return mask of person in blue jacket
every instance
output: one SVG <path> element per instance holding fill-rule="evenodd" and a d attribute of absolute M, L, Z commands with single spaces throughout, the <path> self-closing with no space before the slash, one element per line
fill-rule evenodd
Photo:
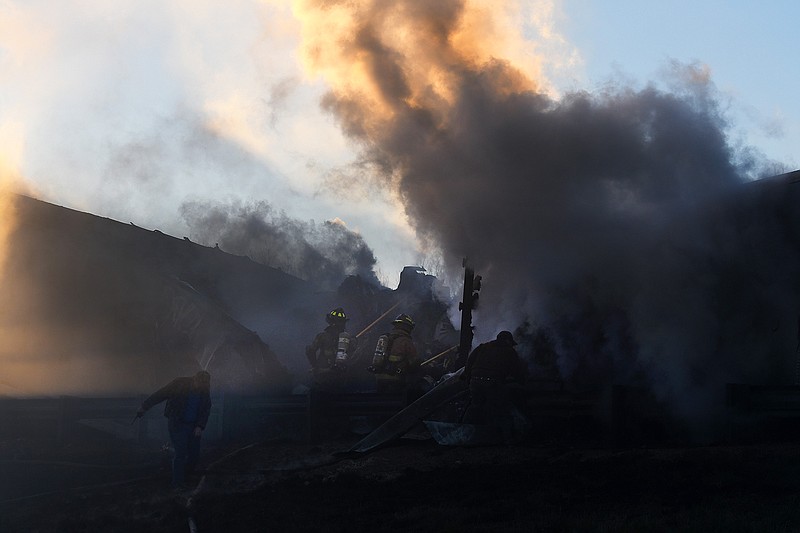
<path fill-rule="evenodd" d="M 174 451 L 172 474 L 172 486 L 179 489 L 185 482 L 187 474 L 191 474 L 196 466 L 198 460 L 202 433 L 206 426 L 211 409 L 210 388 L 211 377 L 209 372 L 202 370 L 189 377 L 178 377 L 148 397 L 137 411 L 137 417 L 143 416 L 146 411 L 157 404 L 166 401 L 164 415 L 168 420 L 169 433 Z"/>

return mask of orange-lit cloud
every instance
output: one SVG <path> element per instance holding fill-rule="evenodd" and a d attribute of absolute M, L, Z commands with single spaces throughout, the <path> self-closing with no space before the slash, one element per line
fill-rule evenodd
<path fill-rule="evenodd" d="M 424 110 L 443 125 L 452 119 L 454 95 L 463 72 L 480 69 L 499 61 L 509 67 L 496 81 L 496 89 L 502 93 L 539 90 L 547 84 L 542 75 L 541 58 L 536 56 L 533 44 L 522 35 L 520 19 L 523 11 L 517 2 L 492 2 L 464 1 L 430 2 L 426 1 L 390 2 L 363 0 L 348 2 L 333 2 L 313 0 L 297 0 L 293 3 L 296 16 L 302 21 L 303 59 L 308 73 L 323 77 L 339 100 L 357 103 L 343 113 L 351 113 L 347 123 L 360 125 L 368 135 L 378 134 L 386 123 L 407 108 Z"/>

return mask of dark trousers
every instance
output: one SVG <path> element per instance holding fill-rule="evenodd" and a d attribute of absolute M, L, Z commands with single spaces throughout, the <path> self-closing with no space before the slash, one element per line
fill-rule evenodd
<path fill-rule="evenodd" d="M 169 431 L 170 437 L 174 451 L 172 466 L 172 482 L 173 486 L 177 486 L 181 484 L 185 481 L 187 473 L 191 473 L 196 466 L 199 454 L 201 437 L 194 435 L 195 423 L 189 423 L 181 421 L 175 421 L 169 420 Z"/>
<path fill-rule="evenodd" d="M 470 397 L 470 402 L 464 414 L 463 423 L 487 425 L 500 432 L 505 442 L 511 442 L 513 438 L 513 420 L 511 412 L 511 405 L 509 392 L 504 383 L 498 380 L 483 380 L 474 377 L 469 383 Z"/>
<path fill-rule="evenodd" d="M 376 392 L 383 394 L 398 394 L 404 396 L 404 404 L 408 406 L 424 394 L 422 390 L 407 379 L 399 379 L 392 377 L 385 378 L 378 375 L 376 382 Z"/>
<path fill-rule="evenodd" d="M 384 394 L 397 394 L 406 393 L 407 387 L 405 380 L 403 380 L 393 377 L 383 377 L 379 375 L 376 380 L 376 392 Z"/>

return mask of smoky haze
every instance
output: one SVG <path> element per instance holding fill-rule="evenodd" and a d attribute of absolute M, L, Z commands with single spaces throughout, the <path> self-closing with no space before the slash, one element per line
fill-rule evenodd
<path fill-rule="evenodd" d="M 0 336 L 4 341 L 0 349 L 0 395 L 65 394 L 126 394 L 150 392 L 177 375 L 190 375 L 202 368 L 212 372 L 216 390 L 284 390 L 292 379 L 284 364 L 295 355 L 285 347 L 297 345 L 300 330 L 326 301 L 317 286 L 250 260 L 154 231 L 49 204 L 23 196 L 15 196 L 13 203 L 17 224 L 9 234 L 4 274 L 0 279 Z"/>
<path fill-rule="evenodd" d="M 798 249 L 797 215 L 775 209 L 783 194 L 756 196 L 756 185 L 744 183 L 766 164 L 749 150 L 735 149 L 728 139 L 722 105 L 707 69 L 701 65 L 669 65 L 668 88 L 609 86 L 601 93 L 574 92 L 557 97 L 546 94 L 543 83 L 518 65 L 497 57 L 488 42 L 504 30 L 488 11 L 476 12 L 475 3 L 452 0 L 439 2 L 304 2 L 300 17 L 304 22 L 306 57 L 314 71 L 324 74 L 332 86 L 322 105 L 338 119 L 343 130 L 363 147 L 362 157 L 377 170 L 375 179 L 397 189 L 419 238 L 440 249 L 452 275 L 458 275 L 461 258 L 467 256 L 484 279 L 480 310 L 475 319 L 477 340 L 489 340 L 500 328 L 540 333 L 555 353 L 561 374 L 569 380 L 649 385 L 680 414 L 700 422 L 721 405 L 724 382 L 791 381 L 796 338 Z"/>
<path fill-rule="evenodd" d="M 226 204 L 209 201 L 185 202 L 181 207 L 181 214 L 195 239 L 207 245 L 217 245 L 225 251 L 239 255 L 245 255 L 258 262 L 314 282 L 328 289 L 335 289 L 347 275 L 358 275 L 372 283 L 379 285 L 374 269 L 376 262 L 374 254 L 361 235 L 348 229 L 340 220 L 328 221 L 318 224 L 313 221 L 306 222 L 291 218 L 265 201 L 245 203 L 237 202 Z"/>

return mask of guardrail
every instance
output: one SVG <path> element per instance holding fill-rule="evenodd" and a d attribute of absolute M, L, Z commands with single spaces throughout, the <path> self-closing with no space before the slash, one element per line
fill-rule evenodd
<path fill-rule="evenodd" d="M 293 395 L 248 396 L 227 394 L 212 398 L 212 406 L 205 438 L 212 440 L 226 440 L 266 431 L 272 426 L 282 429 L 291 428 L 291 432 L 313 440 L 319 439 L 321 426 L 333 419 L 357 416 L 367 416 L 386 419 L 404 407 L 405 398 L 401 395 L 370 393 L 328 393 L 313 391 L 307 394 Z M 134 424 L 134 415 L 145 397 L 97 398 L 63 396 L 56 398 L 33 398 L 19 399 L 0 398 L 0 430 L 6 433 L 18 431 L 36 431 L 61 443 L 69 441 L 81 426 L 88 426 L 124 439 L 142 441 L 167 438 L 166 419 L 161 415 L 163 407 L 157 405 Z"/>
<path fill-rule="evenodd" d="M 403 409 L 406 400 L 403 396 L 373 393 L 336 393 L 313 390 L 306 394 L 292 395 L 219 395 L 212 398 L 213 404 L 204 439 L 211 440 L 231 440 L 254 436 L 278 436 L 316 441 L 332 428 L 343 427 L 349 417 L 367 417 L 373 427 Z M 156 406 L 134 424 L 133 417 L 145 396 L 92 398 L 64 396 L 53 398 L 0 398 L 0 434 L 11 435 L 32 431 L 61 443 L 74 440 L 80 428 L 87 426 L 124 439 L 142 442 L 168 439 L 166 419 L 162 415 L 163 406 Z M 664 409 L 647 391 L 631 387 L 615 386 L 612 391 L 609 406 L 595 398 L 567 393 L 557 388 L 526 393 L 525 402 L 530 412 L 539 417 L 586 419 L 596 416 L 609 422 L 614 442 L 662 442 L 681 439 Z M 727 383 L 725 391 L 727 438 L 734 443 L 758 440 L 800 440 L 800 386 L 768 386 Z"/>
<path fill-rule="evenodd" d="M 773 386 L 738 384 L 726 384 L 726 398 L 728 440 L 739 442 L 748 442 L 772 440 L 788 440 L 797 441 L 800 437 L 800 386 L 789 385 L 783 386 Z"/>
<path fill-rule="evenodd" d="M 769 386 L 738 384 L 726 384 L 726 405 L 730 410 L 741 413 L 757 413 L 779 415 L 800 416 L 800 386 Z"/>

